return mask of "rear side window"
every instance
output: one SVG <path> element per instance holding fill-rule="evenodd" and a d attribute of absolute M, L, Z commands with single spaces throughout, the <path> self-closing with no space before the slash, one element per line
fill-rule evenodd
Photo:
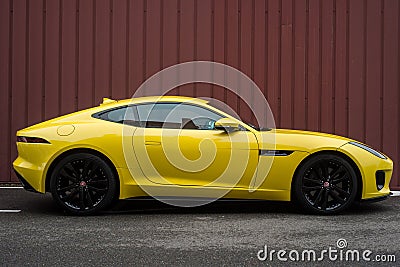
<path fill-rule="evenodd" d="M 135 106 L 127 106 L 119 108 L 118 108 L 99 113 L 94 114 L 93 117 L 108 121 L 119 123 L 125 123 L 129 124 L 135 122 L 135 117 L 137 117 L 135 114 L 137 113 L 136 108 Z"/>

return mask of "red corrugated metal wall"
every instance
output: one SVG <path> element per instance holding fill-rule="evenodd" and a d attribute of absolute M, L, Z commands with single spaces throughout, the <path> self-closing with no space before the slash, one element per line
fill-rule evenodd
<path fill-rule="evenodd" d="M 0 182 L 16 181 L 9 168 L 16 155 L 14 134 L 16 130 L 43 120 L 98 104 L 102 97 L 124 98 L 131 96 L 144 79 L 164 68 L 180 62 L 196 60 L 209 60 L 228 64 L 239 69 L 254 79 L 267 97 L 279 127 L 314 130 L 339 134 L 363 141 L 390 155 L 396 165 L 392 187 L 399 187 L 400 131 L 399 55 L 400 3 L 395 0 L 167 0 L 0 0 L 0 126 Z M 179 88 L 174 93 L 195 96 L 212 96 L 223 100 L 246 116 L 246 107 L 236 96 L 210 85 L 198 84 Z"/>

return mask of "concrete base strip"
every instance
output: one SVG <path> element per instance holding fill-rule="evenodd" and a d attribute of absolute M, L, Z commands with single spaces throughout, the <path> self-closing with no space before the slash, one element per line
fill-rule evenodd
<path fill-rule="evenodd" d="M 392 195 L 391 193 L 391 197 L 399 197 L 400 195 L 400 191 L 391 191 Z"/>
<path fill-rule="evenodd" d="M 21 210 L 0 210 L 0 213 L 17 213 L 21 212 Z"/>

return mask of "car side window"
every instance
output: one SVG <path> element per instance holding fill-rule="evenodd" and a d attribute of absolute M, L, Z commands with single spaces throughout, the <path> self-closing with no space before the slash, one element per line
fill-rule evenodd
<path fill-rule="evenodd" d="M 210 130 L 214 130 L 214 123 L 223 117 L 223 116 L 205 108 L 193 104 L 177 103 L 159 103 L 153 104 L 145 104 L 137 105 L 138 118 L 142 126 L 150 128 L 160 128 L 183 129 Z"/>
<path fill-rule="evenodd" d="M 137 111 L 135 106 L 126 106 L 120 108 L 109 110 L 100 114 L 96 115 L 95 117 L 105 120 L 118 123 L 134 124 L 137 120 L 137 114 L 136 116 Z"/>

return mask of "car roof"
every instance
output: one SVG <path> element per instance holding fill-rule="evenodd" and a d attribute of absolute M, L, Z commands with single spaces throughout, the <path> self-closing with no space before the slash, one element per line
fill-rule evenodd
<path fill-rule="evenodd" d="M 134 98 L 119 100 L 115 100 L 107 98 L 103 98 L 103 102 L 99 105 L 108 107 L 115 106 L 144 103 L 151 102 L 189 102 L 193 103 L 204 104 L 208 103 L 208 101 L 203 99 L 196 98 L 183 96 L 145 96 L 147 97 L 142 97 Z"/>

